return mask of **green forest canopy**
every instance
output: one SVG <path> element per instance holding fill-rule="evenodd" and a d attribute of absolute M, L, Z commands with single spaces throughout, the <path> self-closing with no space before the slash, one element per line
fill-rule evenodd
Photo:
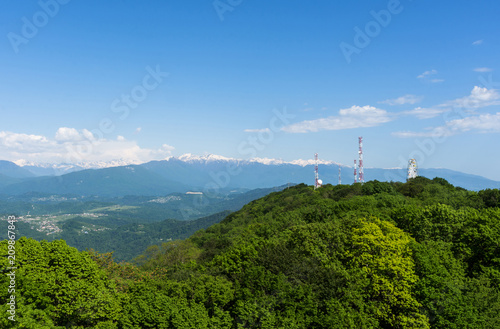
<path fill-rule="evenodd" d="M 186 240 L 177 240 L 150 247 L 132 263 L 115 263 L 110 253 L 80 252 L 60 240 L 51 242 L 22 238 L 16 242 L 16 323 L 7 319 L 9 276 L 0 276 L 0 327 L 51 328 L 382 328 L 500 328 L 500 190 L 472 192 L 451 185 L 443 179 L 418 177 L 406 183 L 387 183 L 372 181 L 361 184 L 333 186 L 329 185 L 317 189 L 301 184 L 254 201 L 207 229 L 199 231 Z M 7 255 L 7 240 L 0 243 L 2 255 Z M 0 259 L 4 273 L 9 265 L 6 256 Z"/>

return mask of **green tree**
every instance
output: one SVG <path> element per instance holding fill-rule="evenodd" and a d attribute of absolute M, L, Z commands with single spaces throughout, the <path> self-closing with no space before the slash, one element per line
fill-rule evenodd
<path fill-rule="evenodd" d="M 368 220 L 362 220 L 359 227 L 354 230 L 352 238 L 352 248 L 347 252 L 351 266 L 364 272 L 369 281 L 368 288 L 370 292 L 368 302 L 373 306 L 375 314 L 387 327 L 414 328 L 429 328 L 428 318 L 419 312 L 421 305 L 412 294 L 412 286 L 416 283 L 418 278 L 414 270 L 414 264 L 410 247 L 411 238 L 404 232 L 388 222 L 382 221 L 376 218 Z"/>
<path fill-rule="evenodd" d="M 17 269 L 16 274 L 16 298 L 19 309 L 19 322 L 28 324 L 35 318 L 49 326 L 70 326 L 75 328 L 96 327 L 104 323 L 111 329 L 120 316 L 121 308 L 113 282 L 107 280 L 106 275 L 91 258 L 88 254 L 67 246 L 65 242 L 60 240 L 49 242 L 44 241 L 40 242 L 22 237 L 15 244 Z M 2 311 L 5 311 L 5 305 L 8 298 L 7 291 L 8 282 L 5 275 L 0 278 L 0 299 Z M 7 255 L 7 241 L 2 241 L 0 245 L 1 255 Z M 0 261 L 2 268 L 8 267 L 7 258 L 2 257 Z M 2 316 L 0 324 L 6 328 L 10 325 Z"/>
<path fill-rule="evenodd" d="M 498 189 L 487 189 L 485 190 L 479 191 L 479 196 L 487 207 L 500 207 L 500 190 Z"/>

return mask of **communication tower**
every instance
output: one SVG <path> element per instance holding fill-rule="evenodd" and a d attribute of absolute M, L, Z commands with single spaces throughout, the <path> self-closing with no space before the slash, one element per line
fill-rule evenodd
<path fill-rule="evenodd" d="M 320 188 L 322 184 L 322 180 L 319 179 L 318 168 L 318 155 L 316 152 L 315 157 L 315 185 L 314 189 Z"/>
<path fill-rule="evenodd" d="M 408 163 L 407 176 L 407 182 L 409 179 L 416 178 L 418 175 L 418 168 L 417 163 L 415 159 L 410 159 Z"/>
<path fill-rule="evenodd" d="M 363 154 L 362 150 L 363 142 L 363 138 L 361 137 L 359 137 L 359 182 L 364 183 L 364 177 L 363 158 Z"/>
<path fill-rule="evenodd" d="M 354 183 L 358 182 L 357 181 L 357 163 L 355 158 L 354 163 Z"/>
<path fill-rule="evenodd" d="M 338 173 L 338 185 L 341 185 L 341 168 L 339 164 Z"/>

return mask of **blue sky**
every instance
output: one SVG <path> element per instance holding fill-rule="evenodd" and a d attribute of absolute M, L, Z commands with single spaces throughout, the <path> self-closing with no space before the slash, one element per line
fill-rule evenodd
<path fill-rule="evenodd" d="M 444 167 L 500 180 L 498 143 L 500 130 L 500 79 L 498 60 L 500 47 L 500 3 L 496 1 L 322 1 L 291 0 L 278 2 L 237 0 L 202 1 L 60 0 L 24 1 L 8 0 L 0 14 L 0 157 L 4 159 L 52 162 L 109 160 L 121 158 L 139 162 L 191 153 L 202 155 L 208 153 L 243 159 L 254 157 L 290 160 L 312 158 L 316 152 L 323 159 L 350 165 L 357 156 L 357 136 L 364 136 L 365 167 L 402 167 L 413 156 L 423 168 Z"/>

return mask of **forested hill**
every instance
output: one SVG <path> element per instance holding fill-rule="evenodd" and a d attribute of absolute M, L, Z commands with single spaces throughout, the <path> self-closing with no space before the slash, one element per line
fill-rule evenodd
<path fill-rule="evenodd" d="M 17 323 L 7 320 L 9 276 L 0 276 L 0 328 L 22 326 L 36 328 L 72 327 L 77 328 L 355 328 L 500 328 L 500 190 L 473 192 L 452 186 L 444 180 L 419 177 L 406 183 L 383 183 L 375 181 L 355 185 L 324 186 L 316 190 L 309 186 L 298 185 L 254 201 L 228 216 L 221 222 L 182 241 L 174 241 L 148 248 L 135 264 L 116 264 L 108 254 L 80 252 L 61 241 L 43 242 L 22 238 L 16 242 L 16 308 Z M 3 255 L 7 255 L 8 243 L 4 240 L 0 246 Z M 1 266 L 6 269 L 8 259 L 1 257 Z"/>

